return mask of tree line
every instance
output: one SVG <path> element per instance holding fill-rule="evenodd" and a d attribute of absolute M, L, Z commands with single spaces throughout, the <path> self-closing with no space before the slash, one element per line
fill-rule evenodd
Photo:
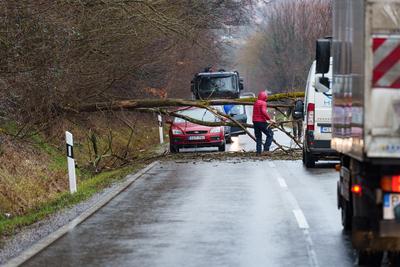
<path fill-rule="evenodd" d="M 330 0 L 290 0 L 286 1 L 272 1 L 267 6 L 262 16 L 266 19 L 250 37 L 246 45 L 240 50 L 238 66 L 242 73 L 246 75 L 247 86 L 253 90 L 261 89 L 266 87 L 273 92 L 286 92 L 303 91 L 307 80 L 308 72 L 315 55 L 315 43 L 318 38 L 323 38 L 332 34 L 332 30 L 331 15 L 332 9 Z"/>
<path fill-rule="evenodd" d="M 59 115 L 59 106 L 70 106 L 90 102 L 151 96 L 188 96 L 191 76 L 205 66 L 221 63 L 224 48 L 216 31 L 229 25 L 242 25 L 248 23 L 252 0 L 237 1 L 233 0 L 83 0 L 5 0 L 0 2 L 0 119 L 12 119 L 31 125 L 49 122 Z"/>

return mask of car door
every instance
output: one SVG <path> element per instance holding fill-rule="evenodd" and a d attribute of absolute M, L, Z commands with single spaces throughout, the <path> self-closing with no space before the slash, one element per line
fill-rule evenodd
<path fill-rule="evenodd" d="M 241 105 L 234 105 L 230 110 L 228 114 L 229 115 L 240 123 L 245 124 L 247 123 L 247 116 L 245 106 Z M 231 128 L 231 135 L 235 136 L 243 134 L 245 134 L 245 132 L 242 128 L 238 126 L 235 126 Z"/>

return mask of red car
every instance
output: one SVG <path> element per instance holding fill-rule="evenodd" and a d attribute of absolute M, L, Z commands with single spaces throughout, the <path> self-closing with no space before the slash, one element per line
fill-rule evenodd
<path fill-rule="evenodd" d="M 178 153 L 180 148 L 210 147 L 218 147 L 218 150 L 222 152 L 225 151 L 225 135 L 223 126 L 213 127 L 204 126 L 192 123 L 180 118 L 175 117 L 171 124 L 169 132 L 170 144 L 170 153 Z M 218 122 L 221 120 L 206 109 L 196 108 L 187 108 L 176 112 L 178 113 L 191 118 L 207 122 Z"/>

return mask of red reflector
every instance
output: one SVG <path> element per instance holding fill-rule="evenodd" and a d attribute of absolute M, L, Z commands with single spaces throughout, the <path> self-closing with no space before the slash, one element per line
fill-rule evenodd
<path fill-rule="evenodd" d="M 400 175 L 395 175 L 391 176 L 384 176 L 381 180 L 381 187 L 384 191 L 391 192 L 400 192 Z"/>
<path fill-rule="evenodd" d="M 356 184 L 357 185 L 352 185 L 351 191 L 355 194 L 361 195 L 362 191 L 362 187 L 361 186 Z"/>
<path fill-rule="evenodd" d="M 400 175 L 396 175 L 398 176 L 392 176 L 392 191 L 395 192 L 400 192 Z"/>
<path fill-rule="evenodd" d="M 314 123 L 314 119 L 315 113 L 314 115 L 315 108 L 315 104 L 313 103 L 309 103 L 307 107 L 307 130 L 312 131 L 316 130 L 315 129 Z"/>

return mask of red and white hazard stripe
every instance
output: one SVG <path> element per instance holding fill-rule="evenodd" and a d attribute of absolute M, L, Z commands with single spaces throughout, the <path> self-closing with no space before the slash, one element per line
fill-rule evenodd
<path fill-rule="evenodd" d="M 373 38 L 373 88 L 387 88 L 400 89 L 400 36 L 392 36 L 388 37 L 377 37 Z"/>

